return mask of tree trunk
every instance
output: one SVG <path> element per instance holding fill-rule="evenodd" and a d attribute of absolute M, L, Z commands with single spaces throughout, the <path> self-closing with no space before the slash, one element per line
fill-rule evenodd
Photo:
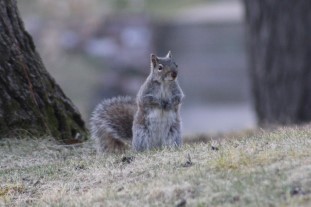
<path fill-rule="evenodd" d="M 258 118 L 259 124 L 263 126 L 273 124 L 279 125 L 298 124 L 311 121 L 311 11 L 311 0 L 244 0 L 246 11 L 246 24 L 248 35 L 248 40 L 250 63 L 249 65 L 252 82 L 252 87 L 255 107 Z"/>
<path fill-rule="evenodd" d="M 78 111 L 49 74 L 46 70 L 39 55 L 36 51 L 32 38 L 25 30 L 24 25 L 20 17 L 15 0 L 0 0 L 0 138 L 6 136 L 11 136 L 17 132 L 29 132 L 34 135 L 40 135 L 47 134 L 52 136 L 67 143 L 79 141 L 86 137 L 86 130 L 82 119 Z"/>

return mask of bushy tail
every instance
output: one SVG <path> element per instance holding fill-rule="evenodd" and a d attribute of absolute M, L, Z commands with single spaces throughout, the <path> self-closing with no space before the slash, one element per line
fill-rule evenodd
<path fill-rule="evenodd" d="M 116 97 L 111 99 L 105 100 L 97 106 L 92 114 L 90 122 L 91 135 L 95 142 L 98 153 L 106 151 L 111 152 L 120 151 L 124 151 L 127 147 L 131 145 L 132 135 L 132 130 L 133 120 L 137 107 L 134 99 L 130 97 Z"/>

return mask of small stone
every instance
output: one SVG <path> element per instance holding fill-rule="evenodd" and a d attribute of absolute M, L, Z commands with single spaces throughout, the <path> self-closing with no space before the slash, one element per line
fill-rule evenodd
<path fill-rule="evenodd" d="M 187 202 L 186 199 L 183 199 L 179 201 L 176 205 L 176 207 L 185 207 Z"/>
<path fill-rule="evenodd" d="M 134 159 L 134 157 L 132 156 L 126 156 L 122 157 L 121 161 L 124 163 L 130 164 Z"/>

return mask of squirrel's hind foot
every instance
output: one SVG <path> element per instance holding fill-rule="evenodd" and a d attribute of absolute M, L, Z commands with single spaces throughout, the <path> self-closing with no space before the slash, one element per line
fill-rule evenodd
<path fill-rule="evenodd" d="M 101 154 L 106 153 L 112 153 L 116 154 L 116 153 L 120 154 L 124 153 L 131 148 L 125 143 L 110 136 L 108 136 L 103 140 L 101 141 L 103 142 L 98 145 L 97 146 L 97 152 Z"/>

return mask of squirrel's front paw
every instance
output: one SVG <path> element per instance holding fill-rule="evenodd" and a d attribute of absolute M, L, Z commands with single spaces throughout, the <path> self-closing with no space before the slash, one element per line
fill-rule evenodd
<path fill-rule="evenodd" d="M 177 96 L 175 96 L 172 100 L 173 105 L 175 106 L 181 103 L 181 97 Z"/>
<path fill-rule="evenodd" d="M 165 110 L 169 110 L 171 107 L 171 103 L 170 102 L 166 100 L 162 100 L 161 103 L 161 108 Z"/>

